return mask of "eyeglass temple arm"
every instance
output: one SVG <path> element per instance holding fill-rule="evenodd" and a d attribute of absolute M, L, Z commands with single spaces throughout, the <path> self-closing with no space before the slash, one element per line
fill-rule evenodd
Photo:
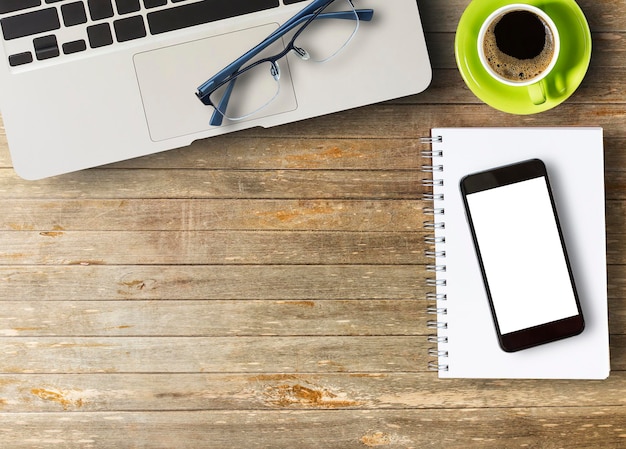
<path fill-rule="evenodd" d="M 271 34 L 259 44 L 210 78 L 197 88 L 196 96 L 206 105 L 210 105 L 209 95 L 212 91 L 212 87 L 220 83 L 236 72 L 246 63 L 293 28 L 310 19 L 313 14 L 301 15 L 296 16 L 285 23 Z M 316 18 L 323 18 L 346 19 L 354 20 L 354 11 L 339 11 L 319 14 Z M 359 20 L 371 21 L 374 13 L 373 9 L 364 9 L 360 10 L 355 10 Z"/>

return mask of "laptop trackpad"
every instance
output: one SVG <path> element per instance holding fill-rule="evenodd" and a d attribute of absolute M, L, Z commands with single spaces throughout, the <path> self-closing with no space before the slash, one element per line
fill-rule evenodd
<path fill-rule="evenodd" d="M 279 26 L 275 23 L 136 54 L 133 58 L 149 130 L 152 140 L 158 141 L 205 131 L 213 127 L 209 123 L 213 111 L 212 107 L 203 105 L 195 95 L 197 87 L 220 70 L 260 42 Z M 280 95 L 267 107 L 250 118 L 255 119 L 296 109 L 297 103 L 286 58 L 279 62 L 281 68 Z M 284 46 L 284 42 L 280 41 L 258 57 L 276 55 Z M 221 126 L 229 126 L 240 122 L 226 122 Z"/>

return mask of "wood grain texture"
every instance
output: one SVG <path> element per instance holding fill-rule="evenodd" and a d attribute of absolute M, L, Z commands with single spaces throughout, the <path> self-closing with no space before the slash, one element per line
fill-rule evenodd
<path fill-rule="evenodd" d="M 3 219 L 1 225 L 3 231 L 217 231 L 253 231 L 257 230 L 292 231 L 311 231 L 320 230 L 331 231 L 390 232 L 421 231 L 423 222 L 426 218 L 423 212 L 424 203 L 420 200 L 399 199 L 392 201 L 377 200 L 313 199 L 274 200 L 240 199 L 236 201 L 225 199 L 193 199 L 187 198 L 163 199 L 136 198 L 128 199 L 91 199 L 33 200 L 29 199 L 3 200 Z"/>
<path fill-rule="evenodd" d="M 157 373 L 5 374 L 0 377 L 0 398 L 4 399 L 2 413 L 37 412 L 113 412 L 224 410 L 296 411 L 301 410 L 373 410 L 446 409 L 484 409 L 524 407 L 540 408 L 567 407 L 593 407 L 600 403 L 606 406 L 623 407 L 626 400 L 626 378 L 620 370 L 605 381 L 595 381 L 590 389 L 588 381 L 494 380 L 432 380 L 432 373 L 423 372 L 347 373 L 238 373 Z"/>
<path fill-rule="evenodd" d="M 127 265 L 111 266 L 85 264 L 75 265 L 53 265 L 0 267 L 0 297 L 11 299 L 16 292 L 27 300 L 141 300 L 176 299 L 180 300 L 199 299 L 259 299 L 290 300 L 325 299 L 420 299 L 426 277 L 424 267 L 417 265 L 236 265 L 191 265 L 187 266 L 165 265 Z"/>
<path fill-rule="evenodd" d="M 0 130 L 0 447 L 9 449 L 60 448 L 362 449 L 457 448 L 626 448 L 626 160 L 626 0 L 579 0 L 592 28 L 594 59 L 579 90 L 563 105 L 539 115 L 520 117 L 501 113 L 481 103 L 464 84 L 454 62 L 454 30 L 469 0 L 418 0 L 434 69 L 432 86 L 421 94 L 271 129 L 255 129 L 195 142 L 189 147 L 35 182 L 22 181 L 13 172 L 4 130 Z M 439 379 L 428 368 L 426 292 L 427 264 L 424 222 L 433 218 L 424 213 L 423 164 L 418 137 L 444 126 L 603 126 L 605 135 L 605 163 L 609 314 L 612 373 L 606 381 Z"/>
<path fill-rule="evenodd" d="M 564 438 L 571 438 L 576 448 L 597 447 L 618 447 L 625 439 L 623 423 L 626 418 L 623 407 L 563 407 L 545 408 L 413 410 L 299 411 L 220 411 L 80 413 L 32 413 L 25 421 L 22 416 L 10 414 L 3 421 L 4 442 L 18 449 L 60 446 L 66 448 L 100 447 L 107 445 L 118 448 L 136 448 L 138 440 L 144 449 L 172 447 L 185 449 L 246 447 L 253 448 L 297 447 L 307 449 L 323 447 L 333 449 L 360 449 L 369 447 L 418 448 L 431 446 L 461 449 L 472 447 L 495 449 L 514 447 L 531 447 L 539 442 L 541 448 L 554 449 L 563 447 Z M 25 439 L 13 440 L 16 434 L 24 435 Z M 84 422 L 90 423 L 87 429 Z"/>

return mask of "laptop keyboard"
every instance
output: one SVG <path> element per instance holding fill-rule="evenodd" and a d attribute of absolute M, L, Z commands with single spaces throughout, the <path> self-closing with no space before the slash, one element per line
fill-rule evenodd
<path fill-rule="evenodd" d="M 0 0 L 0 23 L 10 66 L 14 67 L 122 43 L 238 16 L 275 8 L 281 6 L 281 0 L 60 0 Z M 282 0 L 284 5 L 302 2 L 307 0 Z"/>

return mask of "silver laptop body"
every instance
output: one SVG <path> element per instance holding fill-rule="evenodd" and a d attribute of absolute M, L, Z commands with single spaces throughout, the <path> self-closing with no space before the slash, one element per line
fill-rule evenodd
<path fill-rule="evenodd" d="M 373 20 L 360 24 L 357 34 L 340 56 L 324 64 L 308 64 L 291 52 L 281 67 L 280 94 L 270 106 L 246 120 L 226 121 L 219 127 L 208 124 L 214 109 L 202 104 L 195 95 L 197 87 L 225 66 L 260 42 L 275 29 L 307 5 L 309 1 L 283 0 L 0 0 L 0 21 L 3 41 L 0 47 L 0 106 L 15 171 L 24 179 L 38 179 L 185 146 L 196 140 L 252 127 L 269 127 L 421 92 L 430 84 L 431 70 L 416 0 L 354 0 L 354 7 L 374 9 Z"/>

